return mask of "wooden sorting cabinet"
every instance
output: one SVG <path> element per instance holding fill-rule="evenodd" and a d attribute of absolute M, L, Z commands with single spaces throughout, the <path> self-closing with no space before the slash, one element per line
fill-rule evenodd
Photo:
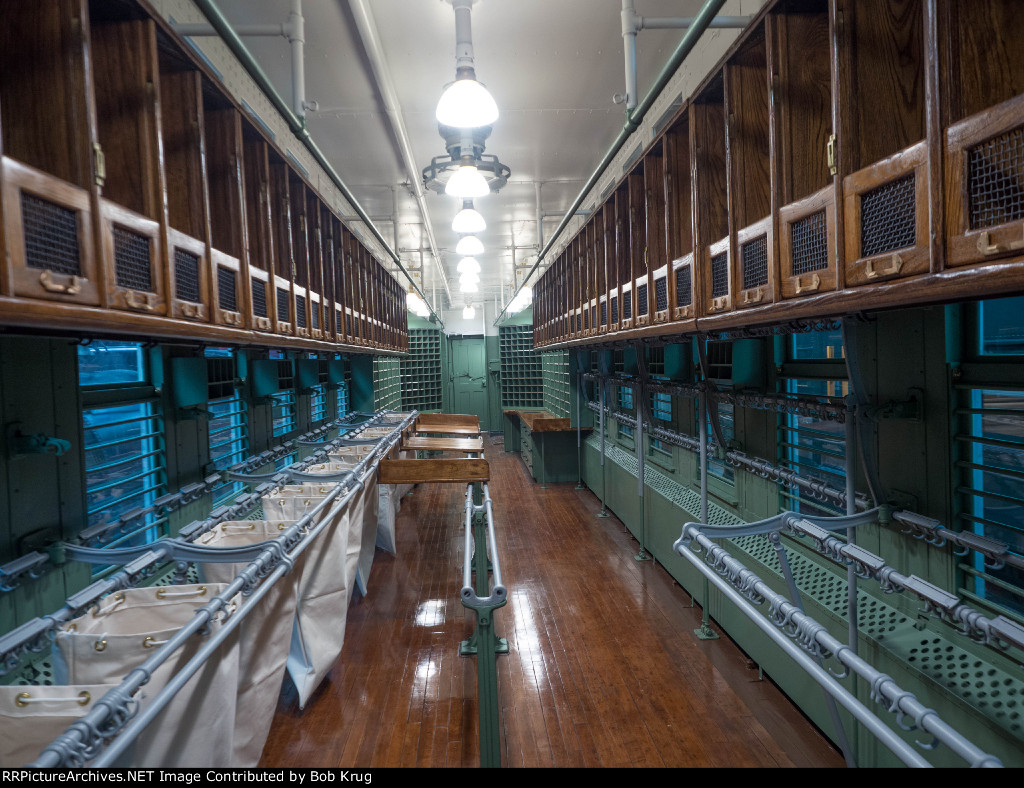
<path fill-rule="evenodd" d="M 946 264 L 951 267 L 988 263 L 1024 255 L 1024 64 L 1018 45 L 1024 35 L 1024 20 L 1019 3 L 1006 0 L 970 3 L 941 0 L 937 3 L 941 73 L 948 75 L 943 85 L 942 100 L 950 118 L 945 134 L 945 206 L 947 235 Z"/>

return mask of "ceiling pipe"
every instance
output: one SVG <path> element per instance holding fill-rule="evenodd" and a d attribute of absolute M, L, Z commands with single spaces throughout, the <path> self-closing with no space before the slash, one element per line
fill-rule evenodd
<path fill-rule="evenodd" d="M 536 181 L 534 185 L 535 197 L 536 218 L 537 230 L 537 244 L 538 248 L 542 248 L 544 243 L 543 236 L 543 222 L 544 214 L 542 207 L 541 190 L 544 182 Z"/>
<path fill-rule="evenodd" d="M 370 232 L 387 256 L 392 258 L 414 289 L 423 297 L 422 291 L 402 264 L 399 255 L 393 250 L 311 137 L 305 124 L 305 119 L 294 112 L 283 99 L 213 0 L 193 0 L 196 7 L 205 16 L 224 43 L 228 47 L 260 89 L 288 124 L 291 131 L 306 148 L 325 172 Z M 440 316 L 432 312 L 440 323 Z"/>
<path fill-rule="evenodd" d="M 539 254 L 535 263 L 515 293 L 522 289 L 550 251 L 553 244 L 567 226 L 590 192 L 596 185 L 628 139 L 637 129 L 650 108 L 694 47 L 726 0 L 707 0 L 663 68 L 643 100 L 632 113 L 628 113 L 625 125 L 562 219 L 559 225 Z M 495 325 L 500 320 L 505 310 L 496 318 Z"/>
<path fill-rule="evenodd" d="M 366 0 L 349 0 L 349 5 L 355 20 L 360 39 L 367 54 L 377 87 L 380 93 L 387 118 L 398 143 L 405 168 L 408 174 L 410 186 L 422 217 L 432 255 L 451 303 L 452 297 L 434 233 L 425 197 L 420 170 L 416 163 L 411 141 L 406 127 L 392 77 L 384 54 L 374 16 Z"/>

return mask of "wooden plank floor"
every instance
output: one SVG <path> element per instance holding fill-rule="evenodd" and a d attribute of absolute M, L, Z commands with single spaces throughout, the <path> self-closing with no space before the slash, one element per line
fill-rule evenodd
<path fill-rule="evenodd" d="M 758 681 L 758 671 L 728 638 L 701 642 L 693 634 L 701 613 L 661 566 L 632 560 L 638 545 L 616 518 L 596 519 L 599 502 L 588 490 L 577 491 L 574 484 L 549 485 L 545 490 L 532 482 L 517 455 L 505 453 L 486 439 L 502 566 L 511 601 L 495 615 L 497 633 L 509 641 L 510 655 L 498 657 L 503 765 L 511 767 L 842 767 L 842 757 L 769 681 Z M 475 660 L 458 656 L 458 643 L 472 634 L 473 618 L 460 603 L 463 485 L 421 485 L 404 498 L 397 524 L 397 557 L 377 550 L 366 598 L 352 602 L 342 657 L 304 710 L 299 710 L 295 692 L 286 680 L 262 763 L 262 767 L 445 767 L 478 765 Z"/>

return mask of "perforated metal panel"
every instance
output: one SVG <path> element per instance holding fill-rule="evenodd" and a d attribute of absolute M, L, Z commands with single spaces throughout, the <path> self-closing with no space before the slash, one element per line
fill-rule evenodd
<path fill-rule="evenodd" d="M 578 311 L 575 317 L 575 329 L 578 333 L 582 328 L 582 316 Z"/>
<path fill-rule="evenodd" d="M 656 278 L 654 283 L 655 287 L 656 311 L 664 311 L 668 309 L 668 294 L 667 277 Z"/>
<path fill-rule="evenodd" d="M 296 321 L 297 326 L 301 328 L 307 328 L 306 305 L 306 297 L 297 294 L 295 297 Z"/>
<path fill-rule="evenodd" d="M 599 324 L 603 326 L 608 324 L 608 306 L 607 301 L 603 301 L 600 305 L 600 317 L 601 323 Z"/>
<path fill-rule="evenodd" d="M 345 332 L 347 336 L 352 336 L 352 327 L 351 314 L 346 313 L 345 318 Z"/>
<path fill-rule="evenodd" d="M 906 176 L 864 193 L 861 197 L 861 257 L 868 257 L 912 246 L 916 243 L 916 226 L 915 173 Z"/>
<path fill-rule="evenodd" d="M 199 278 L 200 262 L 199 257 L 180 248 L 175 250 L 174 259 L 175 295 L 177 299 L 194 303 L 198 303 L 200 299 L 200 285 Z"/>
<path fill-rule="evenodd" d="M 218 296 L 218 305 L 221 310 L 237 312 L 237 299 L 236 272 L 218 265 L 217 270 Z"/>
<path fill-rule="evenodd" d="M 712 257 L 710 262 L 712 279 L 712 297 L 717 298 L 728 295 L 729 289 L 728 260 L 728 252 L 722 252 Z"/>
<path fill-rule="evenodd" d="M 971 230 L 1024 219 L 1024 128 L 1016 128 L 968 150 L 967 154 L 969 219 Z"/>
<path fill-rule="evenodd" d="M 632 305 L 632 291 L 623 293 L 622 297 L 623 301 L 622 307 L 623 311 L 623 319 L 631 319 L 633 314 Z"/>
<path fill-rule="evenodd" d="M 828 265 L 826 212 L 822 210 L 794 222 L 790 225 L 792 262 L 792 275 L 799 275 L 813 271 L 826 269 Z"/>
<path fill-rule="evenodd" d="M 113 228 L 115 275 L 117 286 L 139 291 L 152 292 L 151 244 L 148 237 L 140 235 L 115 224 Z"/>
<path fill-rule="evenodd" d="M 683 266 L 675 270 L 675 280 L 678 308 L 692 305 L 692 272 L 690 266 Z"/>
<path fill-rule="evenodd" d="M 289 323 L 289 292 L 283 288 L 278 287 L 276 290 L 277 298 L 277 306 L 276 304 L 278 322 Z"/>
<path fill-rule="evenodd" d="M 253 277 L 251 281 L 253 305 L 253 314 L 258 317 L 268 318 L 267 297 L 267 288 L 266 284 L 263 280 Z"/>
<path fill-rule="evenodd" d="M 81 263 L 78 232 L 78 214 L 62 206 L 23 192 L 21 196 L 22 216 L 26 261 L 28 267 L 74 276 L 81 276 Z"/>
<path fill-rule="evenodd" d="M 763 235 L 741 244 L 741 261 L 743 273 L 743 288 L 747 289 L 759 287 L 767 284 L 768 278 L 768 257 L 767 236 Z"/>
<path fill-rule="evenodd" d="M 611 322 L 616 325 L 619 321 L 618 296 L 613 296 L 611 299 Z"/>
<path fill-rule="evenodd" d="M 320 330 L 320 305 L 314 302 L 311 309 L 312 327 L 316 330 Z"/>
<path fill-rule="evenodd" d="M 641 316 L 648 314 L 649 308 L 649 301 L 648 286 L 645 282 L 637 287 L 637 314 Z"/>
<path fill-rule="evenodd" d="M 334 328 L 336 332 L 343 332 L 344 321 L 342 311 L 339 309 L 335 309 L 335 323 Z"/>
<path fill-rule="evenodd" d="M 590 309 L 591 323 L 592 329 L 597 327 L 597 305 L 592 305 Z"/>

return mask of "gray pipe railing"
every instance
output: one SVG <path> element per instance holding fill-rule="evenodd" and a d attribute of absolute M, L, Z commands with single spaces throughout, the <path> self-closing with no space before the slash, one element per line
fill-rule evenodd
<path fill-rule="evenodd" d="M 84 765 L 85 752 L 93 753 L 103 740 L 117 736 L 90 764 L 98 767 L 112 765 L 137 736 L 156 716 L 215 651 L 274 583 L 290 571 L 294 561 L 349 502 L 376 470 L 376 462 L 383 453 L 374 452 L 358 464 L 361 475 L 350 474 L 349 483 L 339 483 L 308 512 L 273 540 L 268 540 L 258 554 L 223 591 L 202 608 L 143 664 L 129 672 L 119 685 L 98 700 L 91 711 L 45 748 L 31 767 L 50 768 Z M 129 722 L 133 712 L 132 694 L 194 634 L 202 630 L 221 613 L 225 615 L 217 631 L 156 695 L 144 711 Z M 255 587 L 246 604 L 232 614 L 227 604 L 236 594 Z M 393 432 L 399 435 L 416 416 L 415 411 L 397 424 Z M 313 522 L 328 506 L 332 507 L 327 516 L 309 528 Z M 226 551 L 223 560 L 234 561 L 238 557 Z"/>
<path fill-rule="evenodd" d="M 854 653 L 851 646 L 833 637 L 827 629 L 765 583 L 754 573 L 712 541 L 703 531 L 706 526 L 690 522 L 683 525 L 682 534 L 674 545 L 675 552 L 686 559 L 832 697 L 856 718 L 863 726 L 906 765 L 928 768 L 931 764 L 838 681 L 836 675 L 818 665 L 816 659 L 831 656 L 844 667 L 844 678 L 852 673 L 867 681 L 871 689 L 871 697 L 897 716 L 897 724 L 907 731 L 919 728 L 934 738 L 932 743 L 917 742 L 919 747 L 929 749 L 941 742 L 972 767 L 1002 767 L 1000 760 L 972 743 L 909 692 Z M 767 604 L 768 617 L 761 615 L 755 606 Z M 698 549 L 705 551 L 703 560 L 694 552 Z M 909 717 L 913 722 L 908 725 L 903 721 Z"/>

